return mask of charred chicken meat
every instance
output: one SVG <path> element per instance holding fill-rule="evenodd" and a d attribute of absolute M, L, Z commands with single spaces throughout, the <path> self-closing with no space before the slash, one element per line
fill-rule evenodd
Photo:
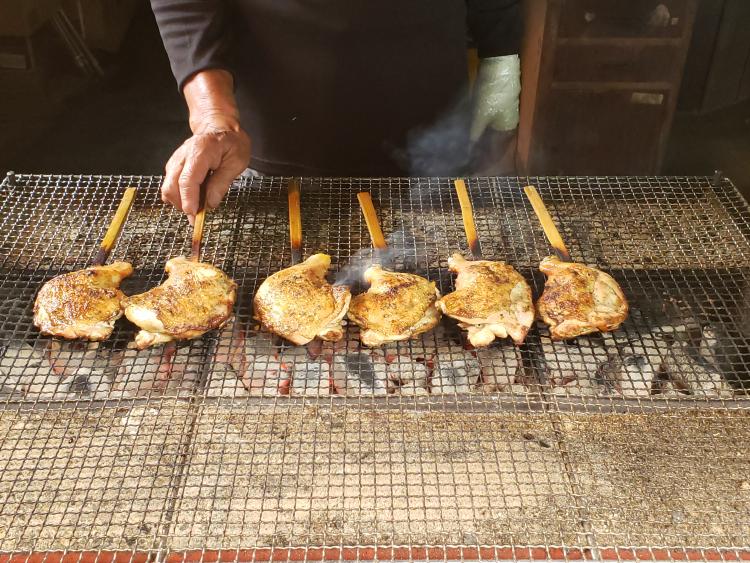
<path fill-rule="evenodd" d="M 448 260 L 449 270 L 458 274 L 455 283 L 456 290 L 440 299 L 438 303 L 443 313 L 459 321 L 459 325 L 468 331 L 468 337 L 471 344 L 476 347 L 488 346 L 495 338 L 504 338 L 510 336 L 517 345 L 523 342 L 534 319 L 534 309 L 531 289 L 523 277 L 511 266 L 503 262 L 482 260 L 468 261 L 459 254 L 455 254 Z"/>
<path fill-rule="evenodd" d="M 163 284 L 144 293 L 126 298 L 124 304 L 126 318 L 141 328 L 135 339 L 136 348 L 142 349 L 152 345 L 173 341 L 197 338 L 206 332 L 223 326 L 231 316 L 236 297 L 236 283 L 219 269 L 209 264 L 193 261 L 183 257 L 177 257 L 168 261 L 165 268 L 168 278 Z"/>
<path fill-rule="evenodd" d="M 268 330 L 298 345 L 306 344 L 317 337 L 330 341 L 340 340 L 343 336 L 343 319 L 347 312 L 351 298 L 349 288 L 342 285 L 333 286 L 326 281 L 325 276 L 331 264 L 330 256 L 320 253 L 311 256 L 303 262 L 270 275 L 261 285 L 254 299 L 254 316 Z"/>
<path fill-rule="evenodd" d="M 119 289 L 120 282 L 134 272 L 132 266 L 125 262 L 117 262 L 104 266 L 95 266 L 57 276 L 44 284 L 36 297 L 34 308 L 34 324 L 45 334 L 70 339 L 80 338 L 95 341 L 104 340 L 111 335 L 115 322 L 123 315 L 123 303 L 125 296 Z"/>
<path fill-rule="evenodd" d="M 543 293 L 537 304 L 539 315 L 550 328 L 551 337 L 555 340 L 568 339 L 598 331 L 604 332 L 614 330 L 625 320 L 628 314 L 628 303 L 619 285 L 611 276 L 595 268 L 576 263 L 564 262 L 551 255 L 541 262 L 540 269 L 547 277 Z"/>
<path fill-rule="evenodd" d="M 434 283 L 414 274 L 391 272 L 378 265 L 373 265 L 365 271 L 364 278 L 371 286 L 368 291 L 353 298 L 349 308 L 348 317 L 362 328 L 361 339 L 365 345 L 373 347 L 389 342 L 405 340 L 430 330 L 439 322 L 441 315 L 437 302 L 440 295 Z"/>

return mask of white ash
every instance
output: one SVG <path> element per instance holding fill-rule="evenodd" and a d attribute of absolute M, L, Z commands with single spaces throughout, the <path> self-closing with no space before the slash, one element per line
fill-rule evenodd
<path fill-rule="evenodd" d="M 383 356 L 366 351 L 352 352 L 347 351 L 334 355 L 332 365 L 332 373 L 334 386 L 337 394 L 345 396 L 382 396 L 388 394 L 387 381 L 387 366 Z"/>
<path fill-rule="evenodd" d="M 519 351 L 515 346 L 494 344 L 486 348 L 477 349 L 475 352 L 482 374 L 479 387 L 482 392 L 497 392 L 508 391 L 515 392 L 523 388 L 522 394 L 529 391 L 522 383 L 523 375 L 523 368 Z"/>
<path fill-rule="evenodd" d="M 238 374 L 231 365 L 220 362 L 214 362 L 206 387 L 206 393 L 208 397 L 225 397 L 232 398 L 236 397 L 247 396 L 248 392 L 245 388 Z"/>
<path fill-rule="evenodd" d="M 289 383 L 291 367 L 289 362 L 282 361 L 272 335 L 252 330 L 245 331 L 234 318 L 222 330 L 219 334 L 207 387 L 209 396 L 276 396 L 287 391 Z"/>
<path fill-rule="evenodd" d="M 47 345 L 42 341 L 37 342 L 35 347 L 17 340 L 11 340 L 2 345 L 0 360 L 0 396 L 6 397 L 47 400 L 56 398 L 60 381 L 60 377 L 55 373 L 46 354 L 40 347 Z"/>
<path fill-rule="evenodd" d="M 664 343 L 647 332 L 643 332 L 634 337 L 622 332 L 615 332 L 582 337 L 566 342 L 553 342 L 547 339 L 543 340 L 543 349 L 553 393 L 559 395 L 574 394 L 604 396 L 620 396 L 630 398 L 649 398 L 655 391 L 655 384 L 661 359 L 659 350 L 664 347 Z"/>
<path fill-rule="evenodd" d="M 708 398 L 727 398 L 732 397 L 734 393 L 732 388 L 720 373 L 707 361 L 693 351 L 688 343 L 675 341 L 669 347 L 660 369 L 666 376 L 675 388 L 686 391 L 692 395 Z"/>
<path fill-rule="evenodd" d="M 730 335 L 726 325 L 721 323 L 708 323 L 702 329 L 701 338 L 698 348 L 698 352 L 703 359 L 707 362 L 710 368 L 721 374 L 729 374 L 737 370 L 733 360 L 740 352 L 736 341 Z M 750 336 L 750 331 L 743 333 Z"/>
<path fill-rule="evenodd" d="M 610 352 L 617 355 L 616 361 L 619 365 L 619 372 L 616 376 L 622 396 L 632 398 L 644 398 L 653 395 L 658 377 L 659 369 L 665 344 L 663 340 L 646 331 L 642 331 L 636 336 L 630 336 L 620 332 L 616 332 L 612 334 L 616 347 L 615 352 Z"/>
<path fill-rule="evenodd" d="M 291 384 L 289 389 L 292 396 L 329 396 L 331 373 L 330 364 L 320 356 L 315 359 L 311 358 L 305 347 L 298 347 L 285 352 L 281 358 L 284 363 L 290 365 Z"/>
<path fill-rule="evenodd" d="M 182 396 L 190 394 L 199 381 L 202 367 L 202 340 L 193 340 L 189 344 L 178 347 L 174 342 L 163 346 L 141 350 L 129 349 L 124 352 L 113 389 L 114 394 L 125 397 L 145 397 L 154 394 L 164 395 L 165 394 Z"/>
<path fill-rule="evenodd" d="M 58 392 L 56 398 L 60 399 L 73 398 L 87 398 L 97 400 L 104 400 L 111 397 L 114 383 L 123 356 L 122 352 L 109 350 L 102 344 L 97 342 L 64 341 L 50 340 L 48 344 L 47 353 L 52 369 L 59 377 Z"/>
<path fill-rule="evenodd" d="M 425 364 L 416 361 L 409 355 L 389 355 L 385 355 L 387 375 L 387 381 L 389 392 L 404 396 L 409 396 L 426 395 L 428 392 L 428 384 L 429 370 Z"/>
<path fill-rule="evenodd" d="M 439 348 L 434 361 L 430 387 L 433 394 L 457 394 L 470 393 L 476 389 L 481 379 L 482 374 L 478 360 L 468 351 L 456 351 L 443 348 Z"/>
<path fill-rule="evenodd" d="M 543 337 L 542 344 L 548 379 L 554 394 L 561 395 L 573 394 L 588 395 L 596 395 L 599 386 L 596 381 L 598 367 L 610 359 L 605 349 L 582 336 L 574 341 L 568 342 L 555 342 Z"/>
<path fill-rule="evenodd" d="M 408 396 L 423 395 L 428 393 L 428 384 L 429 370 L 426 364 L 427 356 L 425 347 L 421 338 L 416 338 L 412 340 L 388 343 L 381 348 L 372 350 L 371 352 L 375 361 L 384 362 L 386 366 L 388 392 L 399 395 Z"/>
<path fill-rule="evenodd" d="M 661 399 L 678 399 L 683 398 L 688 394 L 686 391 L 678 389 L 672 382 L 667 379 L 663 379 L 659 378 L 655 383 L 654 387 L 655 397 Z"/>

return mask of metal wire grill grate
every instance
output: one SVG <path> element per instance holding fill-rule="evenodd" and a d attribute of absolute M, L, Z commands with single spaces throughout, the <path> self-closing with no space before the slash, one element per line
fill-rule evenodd
<path fill-rule="evenodd" d="M 617 548 L 648 548 L 656 558 L 679 558 L 666 548 L 747 549 L 750 502 L 746 456 L 750 349 L 750 209 L 728 180 L 713 183 L 709 178 L 481 178 L 468 181 L 485 257 L 512 263 L 540 294 L 544 281 L 536 266 L 550 250 L 520 187 L 536 184 L 575 259 L 603 268 L 617 279 L 631 303 L 631 316 L 618 332 L 553 343 L 543 325 L 534 326 L 523 348 L 499 341 L 486 350 L 470 350 L 461 331 L 449 320 L 417 339 L 372 351 L 359 346 L 357 328 L 348 325 L 343 342 L 294 347 L 261 333 L 252 319 L 251 298 L 264 278 L 289 264 L 285 178 L 241 179 L 234 184 L 223 206 L 207 218 L 203 259 L 225 270 L 240 285 L 235 318 L 222 330 L 195 341 L 138 352 L 127 348 L 135 329 L 121 320 L 110 340 L 100 344 L 67 343 L 39 336 L 31 324 L 33 298 L 45 279 L 89 264 L 126 185 L 140 188 L 135 205 L 111 259 L 129 260 L 137 270 L 122 286 L 129 295 L 162 282 L 165 260 L 190 251 L 188 222 L 159 202 L 157 177 L 13 175 L 3 180 L 0 208 L 0 464 L 0 553 L 37 550 L 142 551 L 182 559 L 193 550 L 236 550 L 236 558 L 292 557 L 319 560 L 321 545 L 336 549 L 335 557 L 388 558 L 399 547 L 434 546 L 439 558 L 524 558 L 523 546 L 543 547 L 547 555 L 569 559 L 592 555 L 626 558 Z M 454 287 L 446 262 L 453 251 L 467 252 L 458 203 L 449 179 L 303 179 L 304 255 L 322 251 L 333 256 L 331 278 L 362 290 L 361 274 L 372 258 L 368 233 L 356 201 L 356 191 L 370 190 L 392 250 L 390 267 L 427 276 L 446 294 Z M 428 552 L 401 552 L 404 557 L 425 558 Z"/>

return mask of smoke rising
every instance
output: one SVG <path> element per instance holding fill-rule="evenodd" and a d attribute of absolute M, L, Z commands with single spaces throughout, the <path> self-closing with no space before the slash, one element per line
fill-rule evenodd
<path fill-rule="evenodd" d="M 472 144 L 470 140 L 471 111 L 472 99 L 468 91 L 461 94 L 456 103 L 432 123 L 412 130 L 408 133 L 405 147 L 394 151 L 393 157 L 410 176 L 457 176 L 466 174 L 470 167 L 472 151 Z"/>
<path fill-rule="evenodd" d="M 377 251 L 371 248 L 362 248 L 336 273 L 334 285 L 346 285 L 354 289 L 364 286 L 363 274 L 372 264 L 378 264 L 385 268 L 397 271 L 403 271 L 415 273 L 419 262 L 420 253 L 415 234 L 405 230 L 399 230 L 388 235 L 386 239 L 388 245 L 387 249 Z"/>

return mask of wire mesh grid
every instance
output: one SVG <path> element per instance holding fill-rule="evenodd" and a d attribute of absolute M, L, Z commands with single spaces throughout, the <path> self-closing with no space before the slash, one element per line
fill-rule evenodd
<path fill-rule="evenodd" d="M 481 178 L 468 181 L 485 258 L 505 260 L 517 268 L 539 296 L 545 282 L 536 267 L 550 249 L 520 188 L 528 182 L 537 185 L 574 257 L 614 274 L 631 303 L 631 316 L 619 331 L 564 343 L 551 341 L 544 325 L 534 326 L 522 348 L 501 341 L 484 350 L 472 350 L 456 325 L 447 320 L 419 338 L 371 350 L 360 345 L 357 327 L 347 324 L 343 341 L 295 347 L 261 332 L 252 317 L 252 295 L 266 276 L 290 264 L 285 178 L 240 179 L 207 222 L 203 259 L 225 270 L 240 286 L 233 321 L 196 341 L 137 352 L 127 347 L 136 331 L 120 320 L 111 339 L 99 344 L 70 343 L 39 336 L 31 324 L 33 298 L 45 279 L 89 264 L 126 185 L 139 187 L 136 202 L 111 259 L 131 261 L 136 271 L 121 287 L 129 295 L 161 283 L 166 259 L 189 252 L 189 229 L 183 217 L 158 202 L 159 177 L 13 175 L 3 181 L 0 208 L 0 333 L 3 343 L 0 365 L 0 458 L 8 460 L 0 480 L 0 551 L 69 550 L 148 552 L 179 560 L 221 549 L 240 558 L 390 558 L 528 558 L 528 545 L 563 559 L 606 555 L 609 548 L 647 548 L 650 557 L 680 558 L 667 548 L 747 549 L 750 487 L 742 476 L 747 408 L 744 390 L 750 363 L 750 210 L 728 180 L 701 178 Z M 356 201 L 356 191 L 371 191 L 389 245 L 388 267 L 426 276 L 445 294 L 454 288 L 446 260 L 453 251 L 467 253 L 458 203 L 449 179 L 303 179 L 303 253 L 326 252 L 333 258 L 330 279 L 363 291 L 362 272 L 373 261 L 369 238 Z M 418 546 L 439 551 L 391 551 Z"/>

